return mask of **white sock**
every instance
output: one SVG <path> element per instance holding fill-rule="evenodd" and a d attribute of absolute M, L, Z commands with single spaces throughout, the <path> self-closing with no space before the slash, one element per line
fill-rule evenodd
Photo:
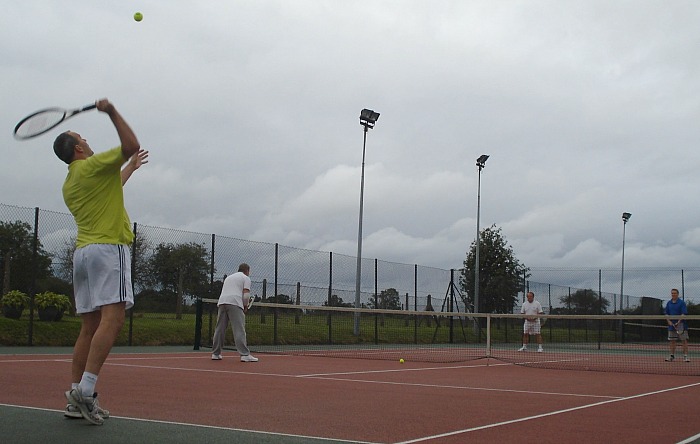
<path fill-rule="evenodd" d="M 71 383 L 71 389 L 74 389 L 78 387 L 79 385 L 79 383 Z"/>
<path fill-rule="evenodd" d="M 94 393 L 94 390 L 98 377 L 99 376 L 88 372 L 84 372 L 81 380 L 79 385 L 81 392 L 84 396 L 92 397 Z"/>

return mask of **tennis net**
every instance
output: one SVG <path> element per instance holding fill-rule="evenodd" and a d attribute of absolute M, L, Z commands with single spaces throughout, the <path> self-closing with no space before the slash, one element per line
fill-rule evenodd
<path fill-rule="evenodd" d="M 528 349 L 520 351 L 523 340 L 523 317 L 518 314 L 485 314 L 408 311 L 262 303 L 256 303 L 246 317 L 247 342 L 250 349 L 257 353 L 275 353 L 314 356 L 430 362 L 461 362 L 486 358 L 506 363 L 544 368 L 686 375 L 700 375 L 700 329 L 689 328 L 689 362 L 685 362 L 682 344 L 678 342 L 674 362 L 664 361 L 669 355 L 668 331 L 665 317 L 657 315 L 638 316 L 626 315 L 541 315 L 541 336 L 544 351 L 538 352 L 537 336 L 528 336 Z M 198 302 L 194 349 L 211 347 L 217 314 L 217 299 L 203 299 Z M 230 326 L 226 334 L 226 349 L 235 350 Z M 700 325 L 700 316 L 687 316 L 691 327 Z"/>

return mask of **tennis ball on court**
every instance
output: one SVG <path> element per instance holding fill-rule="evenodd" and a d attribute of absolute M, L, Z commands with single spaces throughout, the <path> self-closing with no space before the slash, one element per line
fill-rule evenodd
<path fill-rule="evenodd" d="M 142 13 L 140 12 L 136 12 L 134 15 L 134 20 L 138 22 L 142 21 L 143 17 Z"/>
<path fill-rule="evenodd" d="M 402 357 L 399 361 L 400 363 L 404 363 L 405 362 L 403 358 Z"/>

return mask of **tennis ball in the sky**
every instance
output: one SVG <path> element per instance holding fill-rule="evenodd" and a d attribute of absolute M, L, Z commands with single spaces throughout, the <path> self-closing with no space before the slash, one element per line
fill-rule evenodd
<path fill-rule="evenodd" d="M 134 15 L 134 20 L 138 22 L 142 21 L 143 17 L 142 13 L 140 12 L 136 12 Z"/>
<path fill-rule="evenodd" d="M 405 362 L 403 358 L 402 357 L 399 361 L 400 363 L 404 363 Z"/>

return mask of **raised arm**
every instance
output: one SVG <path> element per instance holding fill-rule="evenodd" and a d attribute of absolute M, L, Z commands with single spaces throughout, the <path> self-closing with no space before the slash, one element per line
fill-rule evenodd
<path fill-rule="evenodd" d="M 139 151 L 140 145 L 135 135 L 129 126 L 113 105 L 108 99 L 101 99 L 96 102 L 97 108 L 100 111 L 108 114 L 119 136 L 123 155 L 125 160 L 130 158 Z"/>
<path fill-rule="evenodd" d="M 133 173 L 136 170 L 142 165 L 148 163 L 148 156 L 149 152 L 145 150 L 139 149 L 139 151 L 131 157 L 126 165 L 121 172 L 121 176 L 122 186 L 126 183 Z"/>

